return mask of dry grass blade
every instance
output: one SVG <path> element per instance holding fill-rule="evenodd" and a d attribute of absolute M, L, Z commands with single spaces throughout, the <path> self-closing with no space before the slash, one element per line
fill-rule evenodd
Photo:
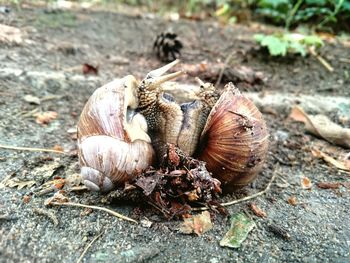
<path fill-rule="evenodd" d="M 102 229 L 101 233 L 100 233 L 96 236 L 94 238 L 86 247 L 79 258 L 78 257 L 77 263 L 83 262 L 82 261 L 85 255 L 88 250 L 96 240 L 104 234 L 104 232 Z"/>
<path fill-rule="evenodd" d="M 278 174 L 279 173 L 275 172 L 269 182 L 265 189 L 259 192 L 249 196 L 239 199 L 228 202 L 222 203 L 219 205 L 224 206 L 230 206 L 236 204 L 253 199 L 266 193 L 270 190 L 272 184 L 276 178 Z M 197 208 L 192 208 L 192 211 L 202 211 L 210 209 L 207 207 L 199 207 Z"/>
<path fill-rule="evenodd" d="M 65 206 L 71 206 L 87 208 L 104 211 L 112 215 L 124 220 L 132 222 L 138 224 L 138 222 L 137 221 L 133 219 L 116 212 L 112 210 L 102 207 L 86 205 L 78 203 L 68 202 L 61 203 L 57 202 L 50 202 L 50 205 Z"/>
<path fill-rule="evenodd" d="M 44 152 L 49 152 L 53 153 L 66 154 L 65 152 L 57 150 L 52 149 L 40 148 L 22 147 L 13 146 L 5 145 L 0 145 L 0 148 L 5 149 L 13 150 L 24 151 Z"/>

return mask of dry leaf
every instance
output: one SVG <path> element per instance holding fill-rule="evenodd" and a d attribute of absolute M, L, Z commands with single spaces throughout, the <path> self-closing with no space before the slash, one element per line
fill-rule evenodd
<path fill-rule="evenodd" d="M 21 181 L 17 178 L 12 178 L 14 179 L 10 179 L 5 182 L 5 186 L 12 188 L 18 187 L 17 188 L 17 189 L 28 188 L 29 188 L 36 184 L 36 182 L 32 180 L 30 181 Z"/>
<path fill-rule="evenodd" d="M 325 153 L 324 153 L 317 149 L 312 149 L 311 152 L 313 155 L 314 156 L 318 158 L 321 158 L 326 162 L 338 168 L 339 169 L 347 171 L 350 171 L 350 167 L 347 166 L 345 162 L 339 161 L 330 156 Z"/>
<path fill-rule="evenodd" d="M 32 197 L 28 195 L 24 195 L 23 199 L 23 203 L 25 203 L 26 204 L 30 202 L 31 198 Z"/>
<path fill-rule="evenodd" d="M 98 66 L 96 67 L 86 63 L 84 63 L 82 69 L 83 74 L 85 75 L 90 74 L 97 75 L 98 73 Z"/>
<path fill-rule="evenodd" d="M 266 213 L 253 203 L 251 203 L 250 206 L 251 209 L 256 216 L 264 218 L 267 217 Z"/>
<path fill-rule="evenodd" d="M 291 205 L 296 206 L 297 204 L 297 200 L 295 196 L 290 196 L 288 199 L 288 203 Z"/>
<path fill-rule="evenodd" d="M 0 43 L 15 44 L 20 44 L 23 42 L 22 35 L 20 29 L 13 27 L 1 24 L 0 25 Z"/>
<path fill-rule="evenodd" d="M 289 116 L 289 117 L 296 121 L 303 122 L 307 131 L 317 136 L 326 140 L 331 143 L 348 148 L 350 148 L 350 129 L 341 127 L 341 126 L 333 122 L 327 117 L 323 115 L 308 115 L 304 112 L 302 108 L 298 106 L 294 106 Z"/>
<path fill-rule="evenodd" d="M 53 145 L 55 146 L 51 149 L 58 151 L 64 152 L 64 148 L 62 146 L 58 145 Z"/>
<path fill-rule="evenodd" d="M 33 176 L 36 178 L 41 178 L 39 179 L 45 178 L 49 178 L 53 175 L 55 171 L 61 167 L 62 167 L 62 164 L 58 161 L 55 160 L 54 162 L 51 162 L 40 167 L 36 167 L 32 172 L 32 176 Z"/>
<path fill-rule="evenodd" d="M 307 177 L 302 177 L 301 180 L 301 185 L 303 189 L 311 189 L 312 185 L 311 180 Z"/>
<path fill-rule="evenodd" d="M 59 191 L 57 192 L 51 197 L 45 200 L 45 205 L 47 206 L 51 205 L 52 202 L 64 203 L 69 202 L 68 196 L 67 198 L 64 194 L 64 191 Z"/>
<path fill-rule="evenodd" d="M 338 189 L 340 187 L 341 183 L 337 182 L 321 182 L 317 183 L 317 186 L 322 189 Z"/>
<path fill-rule="evenodd" d="M 213 226 L 211 220 L 209 211 L 205 211 L 200 214 L 193 216 L 189 218 L 185 218 L 183 223 L 180 225 L 179 232 L 184 234 L 188 234 L 195 233 L 199 236 L 204 233 L 212 229 Z"/>
<path fill-rule="evenodd" d="M 50 111 L 46 112 L 35 114 L 36 120 L 37 123 L 40 124 L 44 125 L 48 124 L 53 120 L 57 118 L 58 113 L 53 111 Z"/>

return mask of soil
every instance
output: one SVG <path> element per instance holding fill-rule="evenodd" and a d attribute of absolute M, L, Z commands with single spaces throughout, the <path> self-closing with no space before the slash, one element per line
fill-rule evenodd
<path fill-rule="evenodd" d="M 156 17 L 127 15 L 119 13 L 86 10 L 82 11 L 56 11 L 37 8 L 18 10 L 14 9 L 8 14 L 0 14 L 0 23 L 20 28 L 25 35 L 26 41 L 20 45 L 0 44 L 0 144 L 18 146 L 49 148 L 59 144 L 69 155 L 38 152 L 18 151 L 0 149 L 0 182 L 10 176 L 21 181 L 35 181 L 36 185 L 28 188 L 0 187 L 0 262 L 76 262 L 85 248 L 98 234 L 103 233 L 88 250 L 84 257 L 83 262 L 314 262 L 350 262 L 349 174 L 328 165 L 311 155 L 311 149 L 315 146 L 340 158 L 345 155 L 346 151 L 305 133 L 303 126 L 287 119 L 287 112 L 266 111 L 264 115 L 271 134 L 268 158 L 262 172 L 252 184 L 233 194 L 222 196 L 222 201 L 229 201 L 253 194 L 265 188 L 272 176 L 277 173 L 277 178 L 268 193 L 250 201 L 227 207 L 230 216 L 243 211 L 255 221 L 257 226 L 248 236 L 239 249 L 221 248 L 219 242 L 229 228 L 229 217 L 212 213 L 214 229 L 200 236 L 179 234 L 178 229 L 181 220 L 165 220 L 156 210 L 142 203 L 125 201 L 118 192 L 106 195 L 85 191 L 71 191 L 67 194 L 72 202 L 102 206 L 122 213 L 138 221 L 146 218 L 152 222 L 152 226 L 123 221 L 103 212 L 71 207 L 45 207 L 44 202 L 52 193 L 44 195 L 32 194 L 42 184 L 56 177 L 68 178 L 79 172 L 78 160 L 75 154 L 76 142 L 68 130 L 74 128 L 84 104 L 95 89 L 113 79 L 131 74 L 141 79 L 146 73 L 163 64 L 152 54 L 152 45 L 157 34 L 170 29 L 177 33 L 184 46 L 181 57 L 183 64 L 196 64 L 205 60 L 208 64 L 226 61 L 226 57 L 235 52 L 230 66 L 242 65 L 263 73 L 266 80 L 260 83 L 235 83 L 243 91 L 251 91 L 296 94 L 316 94 L 326 96 L 350 96 L 349 64 L 338 58 L 350 58 L 349 46 L 337 40 L 328 41 L 319 53 L 335 68 L 331 74 L 314 56 L 302 57 L 290 55 L 284 58 L 271 58 L 252 41 L 254 33 L 273 30 L 262 26 L 224 26 L 212 21 L 191 21 L 181 20 L 173 22 Z M 39 111 L 55 111 L 59 116 L 47 125 L 37 124 L 33 115 L 35 108 Z M 98 67 L 98 76 L 81 75 L 81 66 L 84 62 Z M 322 189 L 315 186 L 319 182 L 341 182 L 339 189 Z M 256 217 L 249 207 L 251 201 L 267 213 L 267 218 Z M 32 104 L 24 100 L 25 94 L 43 98 L 40 105 Z M 303 189 L 300 182 L 303 177 L 308 177 L 313 184 L 310 190 Z M 57 227 L 50 217 L 43 215 L 40 211 L 52 213 L 58 220 Z M 288 199 L 295 195 L 297 205 L 288 204 Z M 279 233 L 275 228 L 283 228 L 290 237 Z"/>

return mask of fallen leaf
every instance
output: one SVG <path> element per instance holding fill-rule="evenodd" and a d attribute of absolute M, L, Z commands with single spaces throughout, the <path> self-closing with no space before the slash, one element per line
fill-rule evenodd
<path fill-rule="evenodd" d="M 97 75 L 98 73 L 98 67 L 96 67 L 86 63 L 84 63 L 82 67 L 82 71 L 84 75 L 90 74 Z"/>
<path fill-rule="evenodd" d="M 15 44 L 20 44 L 23 42 L 22 35 L 20 29 L 13 27 L 1 24 L 0 25 L 0 43 Z"/>
<path fill-rule="evenodd" d="M 295 206 L 297 205 L 297 198 L 294 196 L 290 196 L 287 201 L 288 201 L 289 204 Z"/>
<path fill-rule="evenodd" d="M 240 214 L 237 214 L 231 218 L 231 226 L 229 230 L 220 242 L 220 246 L 225 246 L 233 248 L 238 248 L 240 247 L 242 242 L 247 238 L 249 232 L 256 226 L 255 222 L 242 213 L 238 213 Z"/>
<path fill-rule="evenodd" d="M 210 216 L 210 213 L 207 211 L 205 211 L 200 214 L 187 218 L 185 218 L 183 223 L 180 225 L 179 230 L 180 233 L 187 234 L 195 233 L 199 236 L 204 233 L 212 229 L 213 227 Z"/>
<path fill-rule="evenodd" d="M 45 200 L 44 204 L 47 206 L 51 205 L 52 202 L 64 203 L 69 202 L 68 196 L 67 198 L 64 194 L 64 191 L 59 191 L 57 192 L 51 197 Z"/>
<path fill-rule="evenodd" d="M 311 180 L 307 177 L 302 177 L 301 180 L 301 185 L 303 189 L 311 189 L 312 185 Z"/>
<path fill-rule="evenodd" d="M 347 163 L 342 161 L 339 161 L 328 155 L 329 154 L 324 153 L 317 149 L 312 149 L 311 152 L 313 155 L 314 156 L 318 158 L 321 158 L 326 162 L 338 168 L 339 169 L 347 171 L 350 171 L 350 167 L 348 167 Z"/>
<path fill-rule="evenodd" d="M 24 195 L 23 199 L 23 203 L 25 203 L 26 204 L 30 202 L 31 198 L 32 197 L 28 195 Z"/>
<path fill-rule="evenodd" d="M 22 98 L 27 102 L 33 104 L 40 105 L 41 102 L 39 98 L 35 96 L 31 95 L 26 95 Z"/>
<path fill-rule="evenodd" d="M 256 216 L 264 218 L 267 217 L 266 213 L 253 203 L 251 203 L 250 206 L 251 209 Z"/>
<path fill-rule="evenodd" d="M 39 113 L 34 115 L 36 118 L 36 123 L 43 125 L 47 125 L 48 124 L 53 120 L 57 118 L 58 113 L 53 111 L 49 111 L 47 112 Z"/>
<path fill-rule="evenodd" d="M 140 223 L 142 227 L 146 228 L 150 228 L 152 225 L 154 223 L 147 218 L 145 216 L 144 218 L 140 220 Z"/>
<path fill-rule="evenodd" d="M 292 119 L 299 122 L 303 122 L 305 125 L 305 129 L 309 132 L 317 136 L 326 140 L 331 143 L 348 148 L 350 148 L 350 128 L 344 128 L 337 124 L 333 122 L 327 117 L 323 115 L 308 115 L 304 112 L 302 108 L 298 106 L 294 106 L 289 116 Z"/>
<path fill-rule="evenodd" d="M 53 145 L 55 146 L 51 149 L 58 151 L 64 152 L 64 148 L 62 146 L 58 145 Z"/>
<path fill-rule="evenodd" d="M 14 179 L 10 179 L 5 182 L 5 186 L 12 188 L 16 188 L 20 190 L 20 189 L 25 188 L 29 188 L 36 184 L 36 182 L 32 180 L 30 181 L 21 181 L 17 178 L 12 178 Z"/>
<path fill-rule="evenodd" d="M 34 169 L 32 172 L 32 176 L 34 176 L 36 178 L 49 178 L 54 174 L 56 170 L 63 166 L 60 162 L 56 160 L 56 161 L 45 164 L 42 166 L 34 168 Z"/>
<path fill-rule="evenodd" d="M 322 189 L 338 189 L 340 187 L 341 183 L 337 182 L 321 182 L 317 183 L 317 186 Z"/>

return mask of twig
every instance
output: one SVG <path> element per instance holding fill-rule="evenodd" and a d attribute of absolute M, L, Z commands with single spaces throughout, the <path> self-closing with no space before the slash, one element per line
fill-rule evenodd
<path fill-rule="evenodd" d="M 342 62 L 346 63 L 350 63 L 350 59 L 346 58 L 339 58 L 339 61 Z"/>
<path fill-rule="evenodd" d="M 334 70 L 332 66 L 323 58 L 319 55 L 317 54 L 313 48 L 309 48 L 309 52 L 318 59 L 321 64 L 330 72 L 333 72 Z"/>
<path fill-rule="evenodd" d="M 104 211 L 108 213 L 121 219 L 122 219 L 138 224 L 138 222 L 137 221 L 133 219 L 116 212 L 112 210 L 102 207 L 86 205 L 78 203 L 68 202 L 63 203 L 55 202 L 51 202 L 48 204 L 52 205 L 63 206 L 73 206 L 78 207 L 89 208 Z"/>
<path fill-rule="evenodd" d="M 232 58 L 235 53 L 235 51 L 233 52 L 231 52 L 229 56 L 226 59 L 224 63 L 224 64 L 221 69 L 217 80 L 215 84 L 216 87 L 220 84 L 225 70 L 227 68 L 228 64 Z"/>
<path fill-rule="evenodd" d="M 55 214 L 49 211 L 43 210 L 45 209 L 38 208 L 34 208 L 33 211 L 34 212 L 40 215 L 42 215 L 46 216 L 50 219 L 51 219 L 54 225 L 57 226 L 58 224 L 59 223 L 57 218 Z"/>
<path fill-rule="evenodd" d="M 83 258 L 87 252 L 88 250 L 96 240 L 104 234 L 104 230 L 103 230 L 96 236 L 95 236 L 93 240 L 87 245 L 82 253 L 78 259 L 77 262 L 78 263 L 82 262 Z"/>
<path fill-rule="evenodd" d="M 43 152 L 49 152 L 53 153 L 66 154 L 65 152 L 57 150 L 52 149 L 40 148 L 22 147 L 13 146 L 7 145 L 1 145 L 0 143 L 0 148 L 5 149 L 13 150 L 26 151 Z"/>
<path fill-rule="evenodd" d="M 243 202 L 248 200 L 253 199 L 266 193 L 270 190 L 272 184 L 276 178 L 278 174 L 279 173 L 275 172 L 269 182 L 265 189 L 259 192 L 249 196 L 239 199 L 228 202 L 222 203 L 219 205 L 224 206 L 228 206 Z M 199 207 L 197 208 L 192 208 L 192 211 L 202 211 L 210 209 L 207 207 Z M 212 206 L 215 208 L 216 208 L 216 206 Z"/>

